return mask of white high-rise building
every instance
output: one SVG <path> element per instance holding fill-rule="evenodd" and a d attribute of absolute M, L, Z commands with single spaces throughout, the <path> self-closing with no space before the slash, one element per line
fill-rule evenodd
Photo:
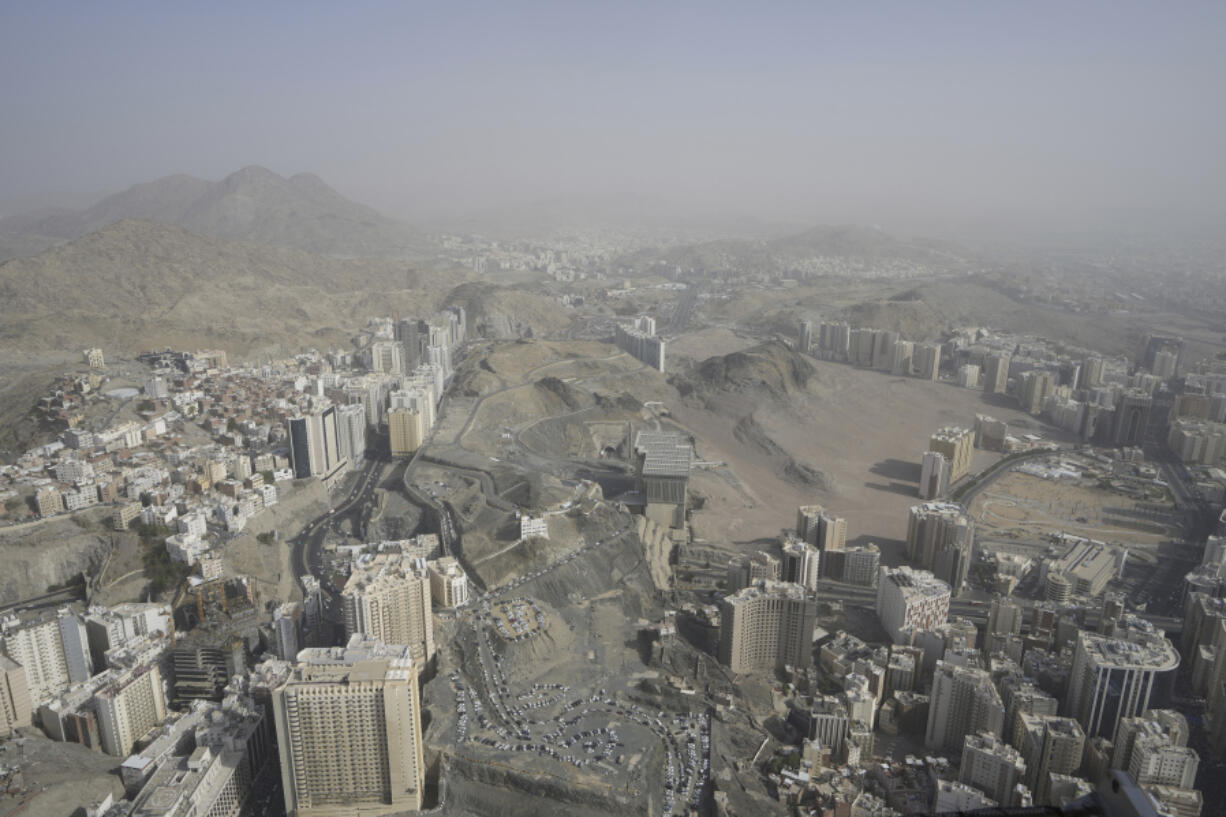
<path fill-rule="evenodd" d="M 796 528 L 797 534 L 800 539 L 813 545 L 823 552 L 845 549 L 846 543 L 846 520 L 829 514 L 822 506 L 809 505 L 799 507 Z"/>
<path fill-rule="evenodd" d="M 972 557 L 974 540 L 974 523 L 962 506 L 947 502 L 930 502 L 914 506 L 909 509 L 906 555 L 918 567 L 931 571 L 936 577 L 949 584 L 953 595 L 960 594 L 967 578 Z"/>
<path fill-rule="evenodd" d="M 370 345 L 369 352 L 371 370 L 377 373 L 388 374 L 400 374 L 405 371 L 403 363 L 403 348 L 401 344 L 393 341 L 378 341 Z"/>
<path fill-rule="evenodd" d="M 1148 709 L 1152 691 L 1159 677 L 1177 670 L 1180 660 L 1179 653 L 1160 631 L 1127 633 L 1131 639 L 1111 638 L 1080 630 L 1077 639 L 1067 696 L 1068 712 L 1079 721 L 1088 737 L 1102 736 L 1113 740 L 1121 719 L 1139 715 Z"/>
<path fill-rule="evenodd" d="M 1014 745 L 1020 749 L 1027 764 L 1027 782 L 1036 803 L 1048 803 L 1051 794 L 1053 778 L 1071 774 L 1079 768 L 1082 762 L 1086 736 L 1078 723 L 1072 718 L 1022 713 L 1018 715 L 1018 728 L 1014 736 Z"/>
<path fill-rule="evenodd" d="M 64 608 L 54 615 L 48 614 L 22 621 L 15 616 L 0 623 L 0 649 L 23 668 L 26 675 L 28 692 L 35 707 L 58 694 L 72 684 L 85 681 L 92 674 L 93 664 L 83 623 L 70 609 Z"/>
<path fill-rule="evenodd" d="M 284 660 L 293 661 L 302 647 L 301 631 L 302 627 L 302 604 L 295 602 L 284 602 L 274 610 L 273 621 L 273 627 L 275 638 L 274 652 Z"/>
<path fill-rule="evenodd" d="M 880 567 L 877 591 L 876 610 L 879 619 L 895 644 L 910 643 L 913 631 L 935 629 L 947 621 L 951 596 L 949 585 L 933 576 L 930 572 L 915 570 L 905 566 L 898 568 Z"/>
<path fill-rule="evenodd" d="M 366 449 L 367 414 L 365 408 L 359 404 L 351 404 L 337 407 L 337 433 L 339 458 L 349 461 L 351 467 L 356 467 L 364 462 Z"/>
<path fill-rule="evenodd" d="M 332 474 L 346 462 L 341 458 L 338 445 L 337 410 L 334 406 L 321 411 L 289 419 L 288 424 L 291 461 L 294 477 L 300 479 L 315 476 L 326 476 Z"/>
<path fill-rule="evenodd" d="M 15 729 L 31 725 L 33 710 L 24 670 L 14 661 L 0 652 L 0 740 L 7 739 Z"/>
<path fill-rule="evenodd" d="M 1147 735 L 1138 738 L 1134 745 L 1128 771 L 1139 785 L 1164 785 L 1187 789 L 1193 788 L 1199 764 L 1199 757 L 1195 750 L 1185 746 L 1172 746 L 1163 739 Z"/>
<path fill-rule="evenodd" d="M 820 563 L 820 551 L 811 544 L 789 536 L 783 544 L 780 577 L 782 581 L 794 583 L 800 585 L 813 594 L 817 591 Z"/>
<path fill-rule="evenodd" d="M 418 688 L 418 666 L 406 645 L 388 645 L 355 634 L 344 648 L 310 648 L 299 652 L 298 662 L 285 682 L 273 690 L 272 697 L 286 813 L 298 817 L 377 817 L 421 810 L 424 786 L 424 762 L 421 731 L 421 706 Z"/>
<path fill-rule="evenodd" d="M 919 497 L 923 499 L 934 499 L 945 493 L 949 486 L 951 471 L 949 460 L 941 453 L 934 451 L 928 451 L 923 454 L 921 465 L 921 474 L 918 492 Z"/>
<path fill-rule="evenodd" d="M 469 589 L 467 576 L 457 560 L 452 557 L 443 557 L 426 563 L 430 582 L 431 599 L 437 606 L 447 608 L 460 607 L 467 603 L 469 598 Z"/>

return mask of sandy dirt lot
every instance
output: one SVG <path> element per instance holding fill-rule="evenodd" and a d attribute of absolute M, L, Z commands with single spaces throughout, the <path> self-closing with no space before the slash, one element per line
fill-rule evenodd
<path fill-rule="evenodd" d="M 1017 471 L 1013 471 L 999 479 L 975 498 L 970 509 L 980 532 L 989 532 L 994 536 L 1015 536 L 1019 538 L 1038 538 L 1055 531 L 1122 544 L 1153 545 L 1170 537 L 1121 526 L 1104 517 L 1104 512 L 1110 508 L 1132 510 L 1137 507 L 1134 501 L 1116 493 L 1069 480 L 1050 480 Z"/>
<path fill-rule="evenodd" d="M 689 333 L 669 342 L 667 348 L 667 356 L 674 359 L 684 357 L 700 361 L 715 355 L 725 355 L 757 345 L 759 341 L 741 336 L 726 328 L 716 327 Z"/>
<path fill-rule="evenodd" d="M 885 563 L 899 561 L 909 507 L 918 502 L 919 461 L 933 431 L 948 424 L 972 427 L 976 413 L 990 414 L 1012 426 L 1059 440 L 1062 434 L 1014 408 L 1012 402 L 951 385 L 897 377 L 836 363 L 813 361 L 817 371 L 804 392 L 784 398 L 750 394 L 732 395 L 715 406 L 669 405 L 674 423 L 695 435 L 700 459 L 727 462 L 729 474 L 717 470 L 694 478 L 695 490 L 710 492 L 707 508 L 695 522 L 695 533 L 713 540 L 748 542 L 793 526 L 798 504 L 821 504 L 848 521 L 848 541 L 875 541 L 882 549 Z M 822 473 L 822 485 L 807 484 L 782 470 L 780 463 L 789 457 Z M 737 436 L 736 420 L 751 413 L 761 433 Z M 998 459 L 999 454 L 976 450 L 971 471 L 979 471 Z"/>

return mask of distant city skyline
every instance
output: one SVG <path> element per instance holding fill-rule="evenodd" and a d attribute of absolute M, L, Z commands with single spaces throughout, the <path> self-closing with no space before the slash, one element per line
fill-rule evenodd
<path fill-rule="evenodd" d="M 280 173 L 315 172 L 348 196 L 410 221 L 427 222 L 531 202 L 579 199 L 637 209 L 740 215 L 799 222 L 872 223 L 941 233 L 1008 225 L 1016 229 L 1211 228 L 1226 214 L 1226 167 L 1217 144 L 1226 116 L 1215 104 L 1226 69 L 1226 9 L 1216 4 L 1028 4 L 1023 6 L 948 4 L 713 6 L 696 4 L 591 6 L 545 3 L 348 8 L 281 4 L 190 9 L 127 3 L 102 7 L 44 4 L 9 8 L 0 38 L 0 66 L 11 80 L 0 93 L 6 111 L 0 184 L 5 202 L 51 191 L 112 191 L 175 172 L 216 180 L 245 165 L 260 164 Z"/>

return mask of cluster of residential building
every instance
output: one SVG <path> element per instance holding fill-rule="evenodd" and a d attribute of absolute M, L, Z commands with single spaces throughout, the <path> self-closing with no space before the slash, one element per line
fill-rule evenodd
<path fill-rule="evenodd" d="M 250 644 L 226 639 L 217 647 L 185 641 L 168 606 L 150 603 L 48 611 L 0 620 L 0 739 L 18 729 L 39 726 L 51 739 L 74 742 L 120 758 L 126 798 L 96 805 L 96 812 L 117 815 L 234 815 L 243 808 L 260 776 L 281 771 L 287 810 L 299 814 L 326 814 L 340 802 L 376 814 L 420 809 L 424 788 L 418 674 L 434 659 L 433 608 L 453 608 L 469 602 L 468 580 L 455 558 L 438 557 L 436 536 L 355 548 L 349 578 L 340 595 L 347 647 L 316 647 L 330 639 L 320 613 L 318 585 L 307 582 L 306 600 L 279 604 L 261 639 L 266 649 L 263 662 L 249 666 Z"/>
<path fill-rule="evenodd" d="M 801 324 L 799 344 L 802 351 L 811 352 L 821 359 L 849 363 L 856 366 L 871 368 L 897 375 L 932 380 L 938 380 L 941 365 L 941 345 L 932 343 L 916 343 L 902 338 L 900 333 L 892 330 L 858 327 L 839 322 L 821 322 L 815 335 L 812 322 L 806 321 Z"/>
<path fill-rule="evenodd" d="M 141 388 L 101 392 L 102 374 L 63 378 L 43 404 L 45 415 L 66 426 L 57 440 L 24 453 L 14 464 L 0 468 L 0 496 L 26 497 L 38 515 L 45 517 L 102 504 L 111 506 L 114 527 L 124 529 L 137 522 L 170 530 L 167 547 L 173 558 L 195 565 L 209 549 L 210 532 L 237 533 L 262 510 L 275 504 L 290 479 L 318 478 L 328 485 L 366 459 L 367 433 L 387 428 L 393 455 L 412 454 L 430 432 L 444 387 L 452 374 L 452 357 L 466 337 L 464 310 L 456 306 L 436 321 L 373 319 L 357 352 L 310 352 L 257 366 L 230 367 L 225 352 L 158 352 L 140 356 L 151 371 Z M 136 410 L 117 422 L 91 429 L 85 418 L 89 403 L 136 401 Z"/>
<path fill-rule="evenodd" d="M 779 790 L 798 806 L 835 801 L 864 808 L 866 794 L 874 798 L 881 813 L 940 812 L 963 809 L 1065 804 L 1122 771 L 1160 808 L 1175 814 L 1200 814 L 1203 802 L 1194 782 L 1200 758 L 1188 745 L 1189 724 L 1178 712 L 1165 708 L 1181 658 L 1174 645 L 1155 627 L 1125 612 L 1118 598 L 1105 601 L 1097 628 L 1087 627 L 1084 609 L 1045 604 L 1031 608 L 1005 596 L 994 600 L 985 628 L 967 619 L 949 618 L 950 587 L 927 571 L 883 567 L 878 583 L 877 613 L 892 643 L 874 646 L 844 631 L 818 637 L 815 661 L 801 661 L 785 670 L 787 698 L 782 714 L 799 736 L 799 770 L 778 775 Z M 926 748 L 924 757 L 874 763 L 874 733 L 914 735 Z M 829 791 L 830 770 L 858 783 L 846 791 Z"/>

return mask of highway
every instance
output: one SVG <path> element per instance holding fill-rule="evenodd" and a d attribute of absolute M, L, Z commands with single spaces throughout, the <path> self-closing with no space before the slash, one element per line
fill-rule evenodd
<path fill-rule="evenodd" d="M 329 593 L 336 593 L 322 572 L 322 551 L 327 532 L 330 527 L 334 529 L 343 520 L 347 519 L 353 523 L 356 531 L 361 534 L 361 516 L 368 502 L 372 500 L 387 463 L 373 457 L 368 457 L 353 488 L 338 504 L 334 498 L 332 508 L 309 522 L 290 540 L 291 550 L 291 566 L 296 578 L 309 574 L 315 576 Z"/>
<path fill-rule="evenodd" d="M 690 282 L 680 296 L 673 314 L 667 324 L 658 330 L 658 335 L 677 335 L 683 330 L 696 308 L 699 292 L 696 284 Z"/>

